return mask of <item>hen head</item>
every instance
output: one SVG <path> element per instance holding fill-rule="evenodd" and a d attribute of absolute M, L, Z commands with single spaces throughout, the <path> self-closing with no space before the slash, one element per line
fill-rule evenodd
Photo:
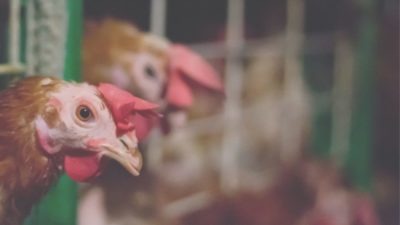
<path fill-rule="evenodd" d="M 182 125 L 186 116 L 185 112 L 193 103 L 194 89 L 198 87 L 220 94 L 224 92 L 223 84 L 217 71 L 201 56 L 184 45 L 172 43 L 166 39 L 149 33 L 143 33 L 127 22 L 111 19 L 107 19 L 99 24 L 88 26 L 85 35 L 83 44 L 84 48 L 83 55 L 84 80 L 95 84 L 106 81 L 112 83 L 145 99 L 159 103 L 163 109 L 165 116 L 163 122 L 164 127 L 173 127 Z M 171 128 L 166 128 L 165 131 Z"/>
<path fill-rule="evenodd" d="M 142 165 L 141 155 L 137 148 L 139 139 L 143 137 L 150 127 L 141 125 L 156 116 L 155 110 L 157 106 L 136 97 L 110 84 L 101 84 L 97 87 L 83 83 L 76 84 L 61 82 L 54 91 L 47 93 L 47 101 L 41 111 L 35 119 L 34 122 L 39 144 L 47 155 L 62 155 L 65 172 L 76 181 L 87 181 L 101 174 L 104 156 L 117 161 L 133 175 L 138 175 Z M 55 80 L 48 78 L 41 80 L 42 85 L 51 85 Z"/>

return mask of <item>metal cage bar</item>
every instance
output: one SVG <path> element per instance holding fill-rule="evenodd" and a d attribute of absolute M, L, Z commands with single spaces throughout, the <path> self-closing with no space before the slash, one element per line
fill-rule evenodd
<path fill-rule="evenodd" d="M 150 22 L 150 28 L 151 32 L 157 35 L 161 35 L 161 36 L 165 34 L 166 26 L 166 8 L 167 0 L 152 0 L 151 2 L 150 17 L 151 15 Z"/>
<path fill-rule="evenodd" d="M 20 49 L 19 44 L 20 46 L 20 0 L 11 0 L 10 4 L 10 8 L 9 33 L 9 59 L 10 64 L 14 66 L 19 65 L 20 56 L 19 55 Z"/>
<path fill-rule="evenodd" d="M 241 107 L 241 99 L 243 72 L 242 55 L 244 43 L 244 0 L 228 0 L 227 32 L 226 47 L 227 45 L 226 67 L 225 84 L 227 97 L 224 108 L 224 134 L 221 153 L 221 170 L 220 175 L 221 183 L 221 187 L 224 192 L 229 193 L 235 190 L 238 184 L 239 179 L 237 159 L 240 150 L 241 136 L 240 130 Z"/>
<path fill-rule="evenodd" d="M 336 44 L 334 52 L 335 58 L 333 93 L 332 94 L 332 128 L 330 152 L 338 165 L 343 166 L 349 150 L 350 142 L 351 119 L 352 111 L 352 91 L 354 75 L 354 50 L 350 42 L 349 38 L 342 34 L 338 34 L 336 40 Z"/>
<path fill-rule="evenodd" d="M 284 68 L 284 84 L 283 91 L 289 94 L 293 86 L 297 85 L 297 79 L 294 79 L 302 76 L 302 70 L 303 70 L 301 58 L 303 53 L 304 41 L 304 36 L 303 32 L 304 26 L 304 9 L 305 5 L 304 0 L 287 0 L 287 14 L 286 37 L 285 47 Z M 296 159 L 299 154 L 297 144 L 302 142 L 296 139 L 302 136 L 298 132 L 302 132 L 300 128 L 292 125 L 296 123 L 296 117 L 292 114 L 286 114 L 282 120 L 283 121 L 282 128 L 285 134 L 280 137 L 281 141 L 280 146 L 280 157 L 283 162 L 291 162 Z"/>
<path fill-rule="evenodd" d="M 150 32 L 161 36 L 165 36 L 166 16 L 166 8 L 167 0 L 151 0 L 150 17 Z M 149 143 L 147 159 L 145 159 L 149 170 L 155 170 L 160 162 L 162 157 L 162 151 L 159 145 L 162 135 L 160 131 L 156 130 L 151 133 L 151 137 L 154 141 Z"/>
<path fill-rule="evenodd" d="M 25 71 L 20 61 L 20 23 L 21 13 L 20 9 L 21 5 L 20 0 L 10 0 L 10 6 L 9 25 L 8 42 L 9 40 L 8 57 L 8 63 L 0 65 L 0 74 L 15 74 Z"/>

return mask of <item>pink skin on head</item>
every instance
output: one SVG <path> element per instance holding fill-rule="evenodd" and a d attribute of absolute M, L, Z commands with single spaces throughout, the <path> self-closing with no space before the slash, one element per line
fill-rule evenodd
<path fill-rule="evenodd" d="M 36 123 L 36 131 L 40 145 L 45 152 L 51 155 L 57 153 L 59 149 L 55 148 L 53 143 L 52 142 L 48 137 L 45 132 L 41 131 L 47 128 L 43 119 Z"/>
<path fill-rule="evenodd" d="M 57 99 L 53 97 L 53 98 L 50 99 L 48 104 L 51 105 L 57 109 L 60 110 L 62 106 L 62 103 Z"/>
<path fill-rule="evenodd" d="M 100 158 L 96 152 L 82 151 L 84 154 L 77 156 L 69 155 L 65 155 L 64 160 L 64 169 L 67 174 L 74 180 L 80 182 L 89 180 L 99 175 L 100 173 Z M 47 135 L 47 129 L 49 128 L 43 126 L 45 122 L 42 120 L 38 120 L 36 128 L 39 142 L 43 150 L 47 153 L 51 155 L 57 153 L 60 149 L 59 147 L 54 145 Z M 102 141 L 93 139 L 88 141 L 87 145 L 89 149 L 94 149 L 99 146 Z"/>
<path fill-rule="evenodd" d="M 86 146 L 91 149 L 95 149 L 99 147 L 101 144 L 105 142 L 104 140 L 94 139 L 90 139 L 86 142 Z"/>
<path fill-rule="evenodd" d="M 36 133 L 40 144 L 43 150 L 47 153 L 51 155 L 56 153 L 60 150 L 60 146 L 56 146 L 54 142 L 49 138 L 48 133 L 49 129 L 46 122 L 41 118 L 36 121 Z M 49 100 L 48 104 L 50 107 L 54 107 L 55 109 L 60 110 L 62 106 L 61 102 L 57 99 L 53 97 Z"/>

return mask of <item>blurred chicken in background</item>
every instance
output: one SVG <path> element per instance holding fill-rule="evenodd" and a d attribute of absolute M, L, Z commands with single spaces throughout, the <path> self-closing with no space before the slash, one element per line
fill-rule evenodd
<path fill-rule="evenodd" d="M 315 113 L 304 77 L 309 74 L 290 74 L 285 72 L 286 44 L 282 29 L 286 23 L 285 15 L 286 1 L 246 1 L 246 13 L 252 19 L 245 27 L 246 38 L 260 38 L 261 45 L 244 47 L 244 55 L 252 54 L 241 62 L 246 66 L 244 71 L 241 97 L 240 138 L 239 154 L 237 158 L 237 188 L 231 196 L 221 188 L 221 151 L 226 133 L 226 115 L 222 112 L 220 99 L 215 97 L 214 92 L 207 92 L 207 85 L 191 85 L 191 98 L 181 102 L 192 102 L 191 107 L 184 107 L 188 114 L 176 114 L 177 121 L 186 121 L 185 126 L 178 125 L 181 129 L 175 129 L 167 135 L 151 140 L 148 147 L 151 157 L 147 157 L 153 167 L 138 179 L 129 179 L 123 174 L 113 174 L 102 184 L 108 194 L 100 205 L 106 205 L 106 209 L 98 218 L 107 213 L 108 224 L 149 224 L 194 225 L 198 224 L 229 225 L 269 224 L 314 225 L 379 225 L 371 200 L 347 184 L 340 169 L 319 159 L 309 158 L 311 119 Z M 167 78 L 148 86 L 151 75 L 146 75 L 149 71 L 143 64 L 149 62 L 162 68 L 168 67 L 168 56 L 161 54 L 153 54 L 154 48 L 165 49 L 172 44 L 153 36 L 145 42 L 138 37 L 136 43 L 147 43 L 141 47 L 133 46 L 131 53 L 125 53 L 126 46 L 118 50 L 111 51 L 119 61 L 112 70 L 105 70 L 109 77 L 125 86 L 129 82 L 135 83 L 131 91 L 145 98 L 146 90 L 151 90 L 147 96 L 164 105 L 167 114 L 179 104 L 171 104 L 166 97 L 169 84 Z M 212 1 L 197 1 L 185 3 L 178 1 L 169 1 L 166 34 L 174 39 L 196 42 L 212 41 L 222 45 L 225 38 L 226 21 L 222 19 L 219 23 L 209 18 L 224 18 L 224 3 Z M 336 11 L 343 9 L 331 10 L 329 6 L 337 4 L 332 2 L 326 8 L 317 7 L 315 18 L 319 18 L 325 13 L 336 16 Z M 213 63 L 225 68 L 226 49 L 221 47 L 222 56 L 210 56 L 217 58 Z M 197 4 L 203 4 L 217 10 L 206 18 L 201 17 L 204 13 Z M 317 70 L 316 74 L 324 79 L 329 80 L 330 69 L 323 67 Z M 124 43 L 114 32 L 102 31 L 117 43 Z M 125 24 L 132 35 L 141 33 L 143 39 L 148 36 Z M 215 30 L 219 25 L 221 31 L 217 37 L 207 30 Z M 118 182 L 119 189 L 111 189 L 107 184 Z M 133 59 L 140 58 L 143 52 L 149 53 L 143 61 Z M 92 47 L 97 51 L 104 43 L 99 42 Z M 310 19 L 318 25 L 327 21 Z M 101 190 L 92 192 L 93 196 L 101 195 Z M 151 51 L 144 51 L 144 46 L 152 46 Z M 326 6 L 327 1 L 313 1 Z M 130 15 L 131 9 L 120 9 Z M 187 93 L 184 87 L 176 93 Z M 103 61 L 104 65 L 114 60 L 108 59 Z M 90 30 L 100 25 L 90 25 Z M 182 18 L 189 20 L 181 24 Z M 161 68 L 154 71 L 168 71 Z M 142 73 L 133 73 L 136 69 Z M 84 72 L 88 75 L 96 72 Z M 125 74 L 131 74 L 127 80 Z M 263 23 L 268 23 L 260 30 Z M 189 10 L 192 6 L 195 12 Z M 164 72 L 163 76 L 170 77 Z M 254 13 L 255 8 L 259 13 Z"/>
<path fill-rule="evenodd" d="M 287 167 L 278 173 L 275 180 L 269 187 L 258 193 L 243 191 L 231 197 L 226 197 L 222 196 L 217 199 L 209 206 L 184 216 L 177 224 L 182 224 L 201 225 L 205 224 L 222 225 L 243 225 L 247 224 L 258 225 L 349 225 L 379 225 L 374 209 L 369 198 L 365 196 L 358 194 L 351 188 L 347 186 L 345 179 L 341 176 L 339 170 L 333 166 L 328 162 L 322 162 L 314 160 L 300 160 L 297 163 Z"/>
<path fill-rule="evenodd" d="M 314 203 L 310 209 L 305 212 L 302 216 L 298 223 L 300 225 L 380 225 L 371 197 L 366 194 L 363 194 L 355 190 L 349 183 L 342 174 L 343 172 L 329 162 L 318 160 L 311 160 L 303 164 L 302 172 L 304 175 L 303 179 L 312 189 L 314 196 Z"/>
<path fill-rule="evenodd" d="M 271 224 L 290 225 L 380 225 L 373 204 L 369 196 L 358 192 L 345 181 L 342 171 L 331 162 L 309 157 L 310 124 L 311 110 L 309 93 L 302 77 L 292 74 L 288 75 L 284 73 L 284 36 L 277 36 L 266 41 L 253 57 L 248 60 L 244 76 L 242 95 L 241 149 L 237 160 L 238 176 L 238 186 L 234 195 L 226 195 L 220 187 L 221 172 L 220 151 L 223 135 L 223 124 L 222 116 L 206 109 L 207 96 L 198 96 L 198 102 L 191 109 L 187 126 L 162 140 L 164 154 L 163 163 L 159 164 L 157 184 L 161 201 L 160 211 L 164 219 L 162 224 L 179 224 L 248 225 L 267 225 Z"/>
<path fill-rule="evenodd" d="M 194 91 L 211 93 L 214 99 L 223 99 L 223 85 L 221 79 L 213 67 L 200 56 L 185 46 L 178 44 L 174 44 L 163 38 L 139 31 L 135 26 L 127 22 L 115 19 L 105 19 L 100 22 L 87 22 L 83 44 L 83 68 L 84 80 L 90 83 L 97 84 L 103 82 L 110 82 L 143 98 L 161 104 L 164 117 L 161 121 L 162 133 L 167 134 L 174 130 L 183 126 L 186 121 L 186 110 L 193 105 Z M 145 172 L 137 179 L 129 179 L 117 165 L 115 171 L 105 176 L 99 187 L 94 187 L 90 190 L 83 192 L 85 197 L 81 200 L 79 223 L 83 225 L 95 223 L 100 224 L 107 224 L 109 220 L 109 214 L 121 223 L 128 218 L 129 221 L 140 221 L 143 216 L 154 219 L 153 194 L 153 180 L 152 175 Z M 106 184 L 117 182 L 124 186 L 111 187 Z M 153 124 L 144 124 L 141 126 L 149 126 Z M 131 212 L 132 207 L 137 215 Z M 106 205 L 112 207 L 105 208 Z"/>
<path fill-rule="evenodd" d="M 302 156 L 308 142 L 310 109 L 308 93 L 301 77 L 295 76 L 284 76 L 283 37 L 275 37 L 265 42 L 256 55 L 248 60 L 244 76 L 244 83 L 242 92 L 241 139 L 240 151 L 237 162 L 238 173 L 238 193 L 249 192 L 255 194 L 263 193 L 266 188 L 274 185 L 275 179 L 281 169 L 299 160 Z M 220 157 L 224 133 L 224 122 L 221 112 L 213 111 L 214 105 L 210 100 L 210 96 L 198 95 L 193 106 L 189 111 L 188 122 L 186 127 L 161 140 L 160 146 L 165 146 L 162 151 L 164 155 L 157 171 L 157 179 L 164 210 L 164 216 L 173 220 L 191 212 L 190 208 L 182 202 L 176 204 L 175 200 L 185 198 L 189 199 L 193 198 L 192 209 L 199 209 L 212 203 L 214 197 L 218 202 L 224 195 L 220 187 L 221 165 Z M 285 153 L 284 137 L 289 137 L 292 145 L 291 152 Z M 289 118 L 292 122 L 288 131 L 283 125 Z M 200 224 L 213 224 L 203 220 Z"/>
<path fill-rule="evenodd" d="M 170 43 L 167 39 L 139 31 L 136 27 L 127 22 L 115 19 L 105 19 L 101 22 L 88 22 L 86 28 L 83 44 L 83 70 L 84 80 L 95 84 L 102 82 L 110 82 L 139 96 L 150 101 L 156 102 L 162 105 L 165 118 L 163 125 L 163 130 L 168 133 L 174 126 L 178 127 L 183 125 L 185 120 L 184 110 L 192 105 L 193 99 L 193 88 L 200 87 L 219 95 L 223 92 L 223 85 L 221 79 L 212 66 L 199 55 L 183 45 Z"/>
<path fill-rule="evenodd" d="M 243 150 L 243 164 L 251 167 L 258 166 L 257 170 L 261 172 L 268 172 L 273 171 L 268 168 L 278 168 L 282 165 L 293 163 L 300 159 L 309 143 L 310 135 L 311 110 L 310 97 L 302 76 L 298 74 L 290 74 L 285 72 L 285 39 L 283 35 L 278 35 L 267 40 L 258 49 L 252 58 L 249 58 L 244 80 L 242 97 L 243 113 L 242 131 L 243 135 Z M 249 180 L 243 181 L 243 184 L 247 185 L 253 182 L 260 182 L 259 177 L 270 177 L 265 174 L 258 174 L 253 177 L 253 181 Z M 246 164 L 246 160 L 250 157 L 255 157 Z M 242 177 L 251 177 L 244 174 Z"/>

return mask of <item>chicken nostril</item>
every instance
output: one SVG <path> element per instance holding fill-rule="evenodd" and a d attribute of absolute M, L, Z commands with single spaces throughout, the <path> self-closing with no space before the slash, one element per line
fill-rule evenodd
<path fill-rule="evenodd" d="M 120 139 L 121 143 L 123 144 L 127 151 L 128 150 L 129 150 L 128 144 L 124 141 L 125 140 Z"/>

